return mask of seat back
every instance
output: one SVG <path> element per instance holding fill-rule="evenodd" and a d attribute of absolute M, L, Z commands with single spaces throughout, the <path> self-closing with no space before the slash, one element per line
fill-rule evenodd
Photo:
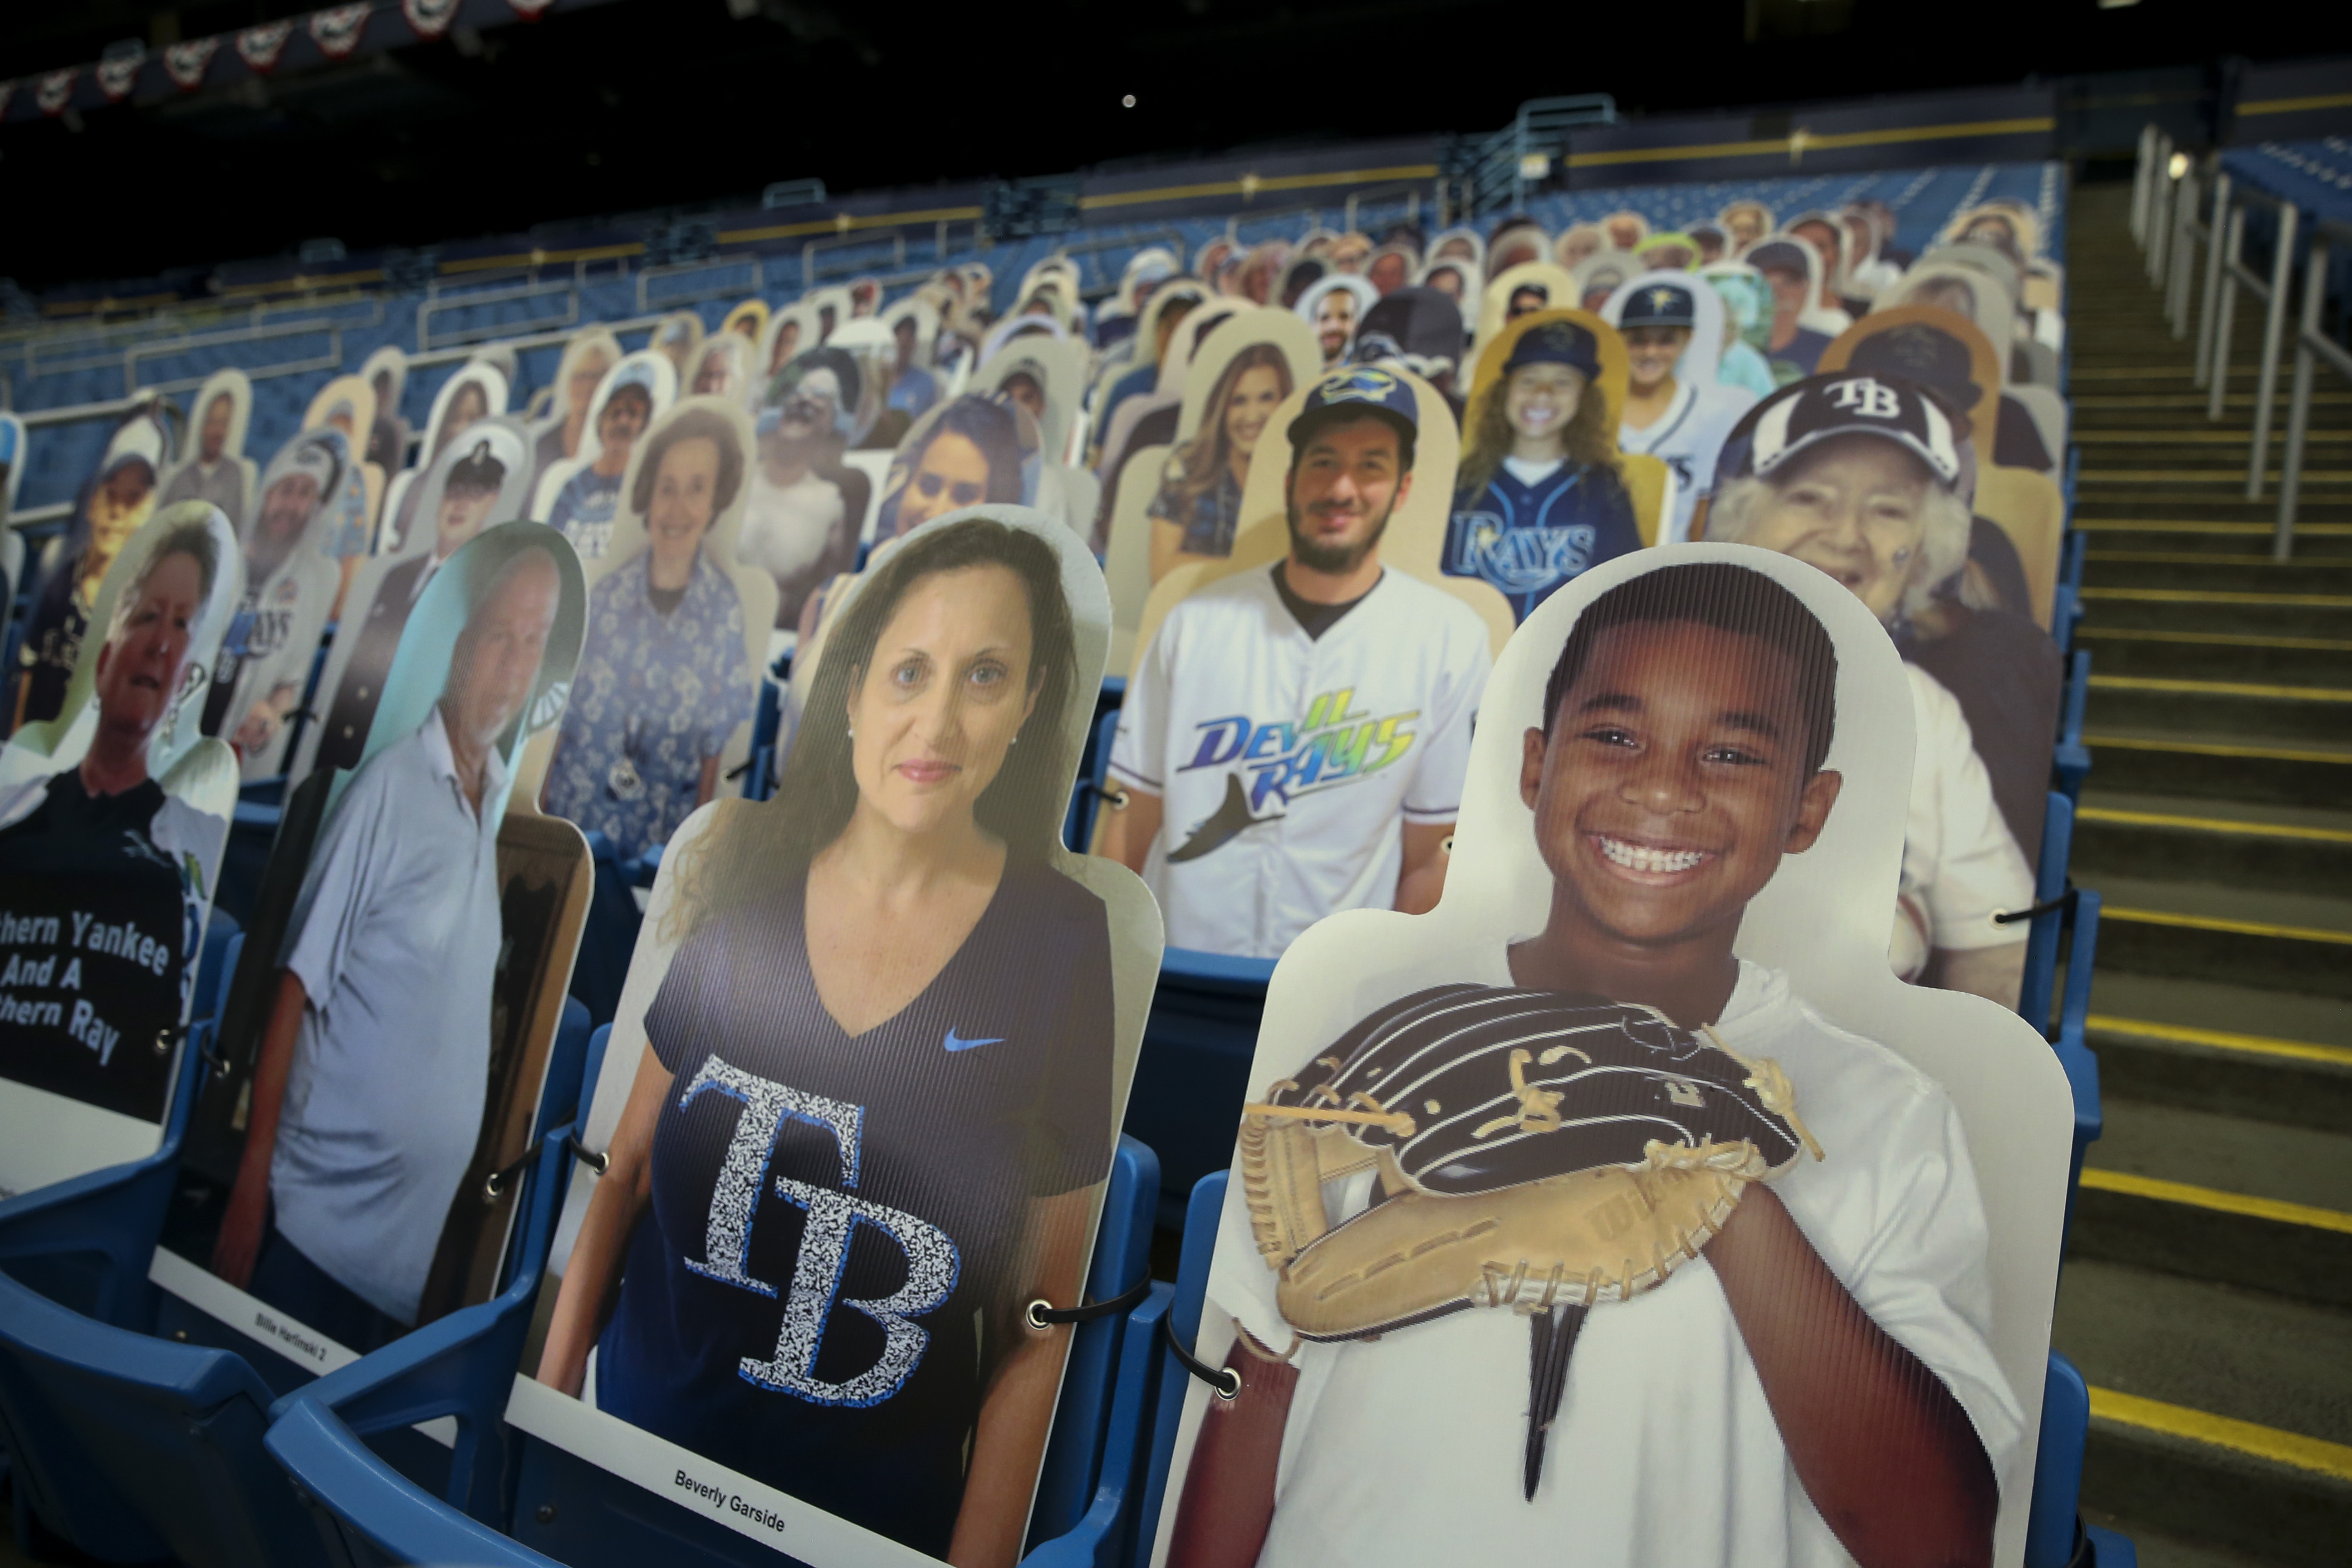
<path fill-rule="evenodd" d="M 260 1447 L 272 1394 L 244 1359 L 229 1352 L 175 1344 L 91 1321 L 0 1275 L 0 1434 L 5 1436 L 13 1470 L 42 1525 L 94 1557 L 118 1561 L 173 1557 L 191 1568 L 289 1568 L 324 1563 L 320 1542 L 303 1519 L 288 1483 Z"/>

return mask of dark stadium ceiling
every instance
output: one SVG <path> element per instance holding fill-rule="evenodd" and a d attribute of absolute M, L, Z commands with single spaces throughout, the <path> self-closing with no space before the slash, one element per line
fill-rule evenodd
<path fill-rule="evenodd" d="M 31 288 L 283 253 L 308 237 L 411 246 L 569 217 L 752 197 L 772 180 L 815 175 L 835 192 L 975 176 L 1045 174 L 1115 160 L 1304 140 L 1498 127 L 1529 97 L 1606 90 L 1629 112 L 1833 98 L 2158 65 L 2336 52 L 2352 46 L 2348 8 L 2141 0 L 1991 0 L 1961 8 L 1899 0 L 1717 0 L 1562 7 L 1493 0 L 1045 0 L 935 6 L 795 0 L 618 0 L 614 3 L 143 107 L 127 105 L 0 128 L 0 201 L 14 220 L 0 269 Z M 220 0 L 173 6 L 123 0 L 18 4 L 0 16 L 0 80 L 89 61 L 122 38 L 157 47 L 308 11 L 276 0 Z"/>

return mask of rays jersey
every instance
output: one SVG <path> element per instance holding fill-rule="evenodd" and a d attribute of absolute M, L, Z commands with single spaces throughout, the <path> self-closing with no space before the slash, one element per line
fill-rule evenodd
<path fill-rule="evenodd" d="M 1507 458 L 1480 493 L 1457 493 L 1445 540 L 1442 568 L 1449 574 L 1482 577 L 1509 599 L 1516 618 L 1522 622 L 1545 598 L 1589 568 L 1642 546 L 1631 498 L 1613 469 L 1565 461 L 1526 479 L 1527 467 Z"/>
<path fill-rule="evenodd" d="M 1622 453 L 1655 456 L 1665 463 L 1675 477 L 1673 501 L 1659 540 L 1663 544 L 1686 542 L 1697 500 L 1710 492 L 1722 447 L 1738 420 L 1759 400 L 1754 393 L 1743 387 L 1718 384 L 1705 386 L 1681 380 L 1665 413 L 1644 430 L 1621 424 L 1618 443 Z"/>
<path fill-rule="evenodd" d="M 1143 872 L 1163 911 L 1169 945 L 1243 956 L 1277 957 L 1307 925 L 1339 910 L 1392 906 L 1402 867 L 1402 823 L 1448 824 L 1457 816 L 1474 716 L 1492 665 L 1487 634 L 1480 616 L 1444 592 L 1393 569 L 1319 637 L 1310 637 L 1281 599 L 1271 572 L 1259 568 L 1226 577 L 1178 604 L 1160 627 L 1127 689 L 1108 771 L 1121 782 L 1163 799 L 1162 825 Z"/>

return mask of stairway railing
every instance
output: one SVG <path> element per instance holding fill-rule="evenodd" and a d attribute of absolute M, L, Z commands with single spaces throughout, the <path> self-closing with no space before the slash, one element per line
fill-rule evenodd
<path fill-rule="evenodd" d="M 2332 248 L 2336 244 L 2352 245 L 2352 228 L 2324 218 L 2315 224 L 2307 258 L 2301 313 L 2294 333 L 2294 362 L 2284 449 L 2282 457 L 2280 501 L 2272 549 L 2273 559 L 2282 562 L 2290 559 L 2306 447 L 2315 363 L 2324 362 L 2352 381 L 2352 355 L 2322 331 L 2323 313 L 2329 282 Z"/>

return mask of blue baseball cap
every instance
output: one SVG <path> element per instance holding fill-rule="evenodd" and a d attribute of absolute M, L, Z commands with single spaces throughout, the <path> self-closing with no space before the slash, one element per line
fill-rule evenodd
<path fill-rule="evenodd" d="M 1287 437 L 1296 447 L 1318 426 L 1339 417 L 1354 417 L 1368 414 L 1379 416 L 1397 426 L 1401 438 L 1409 442 L 1418 437 L 1418 403 L 1412 387 L 1394 373 L 1373 365 L 1354 365 L 1329 373 L 1309 389 L 1301 410 L 1287 427 Z"/>
<path fill-rule="evenodd" d="M 1903 377 L 1850 371 L 1805 379 L 1790 384 L 1762 402 L 1743 421 L 1725 452 L 1730 477 L 1769 477 L 1803 451 L 1838 435 L 1869 435 L 1911 452 L 1944 489 L 1955 489 L 1965 476 L 1960 436 L 1950 416 L 1927 390 Z M 1731 448 L 1744 434 L 1748 437 L 1746 452 L 1736 455 Z"/>
<path fill-rule="evenodd" d="M 1677 284 L 1658 283 L 1635 288 L 1623 302 L 1617 324 L 1621 330 L 1641 327 L 1696 328 L 1696 300 L 1689 289 Z"/>
<path fill-rule="evenodd" d="M 1580 371 L 1590 382 L 1600 374 L 1598 342 L 1592 331 L 1570 321 L 1548 321 L 1524 331 L 1516 342 L 1501 373 L 1506 377 L 1523 366 L 1538 363 L 1560 363 Z"/>

